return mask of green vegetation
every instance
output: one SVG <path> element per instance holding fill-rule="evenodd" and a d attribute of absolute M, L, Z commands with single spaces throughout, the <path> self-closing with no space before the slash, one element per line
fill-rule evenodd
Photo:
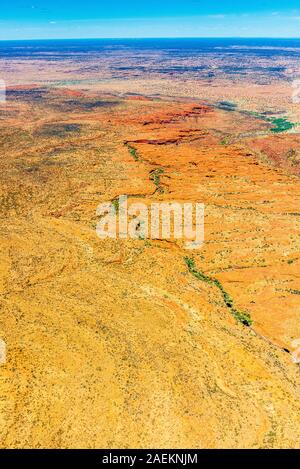
<path fill-rule="evenodd" d="M 231 137 L 229 136 L 227 136 L 223 138 L 220 143 L 222 145 L 226 145 L 230 144 Z"/>
<path fill-rule="evenodd" d="M 140 159 L 136 149 L 130 145 L 128 144 L 127 143 L 127 147 L 129 151 L 129 152 L 134 159 L 135 161 L 139 161 Z"/>
<path fill-rule="evenodd" d="M 162 168 L 158 168 L 150 172 L 150 180 L 153 181 L 153 182 L 157 188 L 157 191 L 162 194 L 163 192 L 164 194 L 165 190 L 163 186 L 161 186 L 161 182 L 160 178 L 163 173 L 164 173 L 164 169 Z"/>
<path fill-rule="evenodd" d="M 193 259 L 186 257 L 185 256 L 184 260 L 188 268 L 190 273 L 199 280 L 203 281 L 209 284 L 217 287 L 220 291 L 222 295 L 224 301 L 230 312 L 237 321 L 247 326 L 251 326 L 253 322 L 249 314 L 245 312 L 240 311 L 234 308 L 233 298 L 228 294 L 225 290 L 221 283 L 216 279 L 208 276 L 203 273 L 196 268 L 195 264 Z"/>
<path fill-rule="evenodd" d="M 234 103 L 229 101 L 221 101 L 217 103 L 217 108 L 222 110 L 231 111 L 235 111 L 237 107 L 238 106 Z"/>
<path fill-rule="evenodd" d="M 270 118 L 266 119 L 268 121 L 275 127 L 271 128 L 271 132 L 275 133 L 279 133 L 284 132 L 293 128 L 294 126 L 294 124 L 289 121 L 285 118 Z"/>
<path fill-rule="evenodd" d="M 162 168 L 158 168 L 151 172 L 150 177 L 150 178 L 157 187 L 160 185 L 160 175 L 164 173 L 164 169 Z"/>
<path fill-rule="evenodd" d="M 259 113 L 255 111 L 242 110 L 241 113 L 242 114 L 243 114 L 253 117 L 260 119 L 266 120 L 265 116 L 264 115 Z"/>
<path fill-rule="evenodd" d="M 298 158 L 298 153 L 296 149 L 292 148 L 290 148 L 286 153 L 286 158 L 290 163 L 290 164 L 294 165 L 298 165 L 300 161 Z"/>
<path fill-rule="evenodd" d="M 118 214 L 119 210 L 119 198 L 114 199 L 112 200 L 112 204 L 115 210 L 115 213 Z"/>
<path fill-rule="evenodd" d="M 287 131 L 292 129 L 295 125 L 294 123 L 290 122 L 287 118 L 283 117 L 266 117 L 264 114 L 256 112 L 250 111 L 244 111 L 244 113 L 248 115 L 265 121 L 270 123 L 273 127 L 269 130 L 274 133 L 279 133 Z"/>
<path fill-rule="evenodd" d="M 47 137 L 66 138 L 70 135 L 74 133 L 79 133 L 82 128 L 82 124 L 70 123 L 47 123 L 40 127 L 34 132 L 34 136 L 43 137 Z"/>
<path fill-rule="evenodd" d="M 231 111 L 235 111 L 235 110 L 241 114 L 268 122 L 274 126 L 269 130 L 274 133 L 278 133 L 285 132 L 292 129 L 296 125 L 291 122 L 285 117 L 268 117 L 268 113 L 261 113 L 256 111 L 244 110 L 238 110 L 230 103 L 224 102 L 220 102 L 218 107 L 224 110 Z"/>
<path fill-rule="evenodd" d="M 55 110 L 59 112 L 66 112 L 64 113 L 73 112 L 80 112 L 78 111 L 87 112 L 103 108 L 108 108 L 117 106 L 119 103 L 119 101 L 99 100 L 100 99 L 88 98 L 77 97 L 73 99 L 66 98 L 68 99 L 63 98 L 51 100 L 51 107 Z"/>
<path fill-rule="evenodd" d="M 290 290 L 286 290 L 289 292 L 296 295 L 300 295 L 300 290 L 294 289 L 288 289 Z"/>
<path fill-rule="evenodd" d="M 244 325 L 248 327 L 250 327 L 253 323 L 253 321 L 250 316 L 249 313 L 237 310 L 233 308 L 232 307 L 231 312 L 232 314 L 238 322 L 240 322 Z"/>

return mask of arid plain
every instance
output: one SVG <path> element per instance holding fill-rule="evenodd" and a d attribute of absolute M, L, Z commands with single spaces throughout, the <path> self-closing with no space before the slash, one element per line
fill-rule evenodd
<path fill-rule="evenodd" d="M 300 335 L 300 141 L 299 136 L 300 106 L 293 98 L 292 82 L 300 63 L 295 51 L 273 51 L 272 55 L 244 53 L 242 62 L 237 52 L 183 55 L 154 49 L 108 47 L 101 51 L 56 53 L 43 51 L 25 56 L 0 57 L 0 76 L 7 84 L 7 102 L 1 106 L 0 135 L 1 222 L 0 233 L 0 337 L 7 345 L 7 362 L 0 366 L 0 447 L 57 448 L 151 448 L 296 448 L 300 441 L 300 369 L 296 361 Z M 180 240 L 101 240 L 96 235 L 97 207 L 101 202 L 116 200 L 120 194 L 147 204 L 156 201 L 200 202 L 205 204 L 205 242 L 200 250 L 188 251 Z"/>

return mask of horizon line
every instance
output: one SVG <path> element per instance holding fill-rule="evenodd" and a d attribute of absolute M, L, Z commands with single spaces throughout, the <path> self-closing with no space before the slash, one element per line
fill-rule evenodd
<path fill-rule="evenodd" d="M 295 39 L 300 40 L 300 36 L 264 36 L 165 36 L 161 37 L 157 36 L 147 36 L 145 37 L 82 37 L 64 38 L 60 37 L 54 38 L 25 38 L 3 39 L 0 38 L 0 42 L 25 41 L 57 41 L 88 40 L 146 40 L 157 39 L 161 40 L 168 39 L 270 39 L 289 40 Z"/>

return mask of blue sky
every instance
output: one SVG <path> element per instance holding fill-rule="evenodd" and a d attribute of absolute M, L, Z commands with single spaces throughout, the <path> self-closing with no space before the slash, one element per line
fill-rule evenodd
<path fill-rule="evenodd" d="M 300 0 L 288 0 L 284 2 L 277 0 L 148 0 L 99 0 L 15 0 L 11 2 L 4 1 L 0 8 L 0 39 L 68 38 L 109 37 L 222 37 L 230 36 L 255 37 L 300 37 Z"/>

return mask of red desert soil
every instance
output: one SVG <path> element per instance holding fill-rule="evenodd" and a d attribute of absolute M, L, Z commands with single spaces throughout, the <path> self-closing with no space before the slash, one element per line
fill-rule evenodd
<path fill-rule="evenodd" d="M 0 329 L 7 346 L 8 362 L 0 367 L 0 431 L 2 447 L 110 447 L 236 448 L 297 447 L 300 439 L 300 368 L 292 361 L 293 340 L 300 337 L 299 308 L 300 180 L 283 169 L 271 165 L 257 153 L 264 141 L 222 145 L 221 122 L 225 119 L 230 130 L 234 118 L 201 103 L 118 98 L 117 102 L 83 110 L 90 97 L 84 95 L 80 108 L 64 113 L 66 94 L 52 92 L 56 100 L 43 100 L 34 106 L 20 97 L 12 103 L 17 111 L 1 123 L 1 172 Z M 100 240 L 96 234 L 96 209 L 99 203 L 112 200 L 123 193 L 148 204 L 156 200 L 205 203 L 205 243 L 200 250 L 190 251 L 178 240 Z M 217 279 L 234 302 L 235 308 L 252 316 L 253 324 L 248 327 L 235 319 L 215 282 L 207 282 L 205 278 Z M 200 278 L 190 272 L 184 260 L 186 256 L 193 259 Z M 154 185 L 153 172 L 160 168 L 159 179 Z M 250 125 L 259 129 L 265 124 L 251 121 Z M 271 137 L 289 142 L 292 136 Z M 108 97 L 97 97 L 107 103 Z"/>

